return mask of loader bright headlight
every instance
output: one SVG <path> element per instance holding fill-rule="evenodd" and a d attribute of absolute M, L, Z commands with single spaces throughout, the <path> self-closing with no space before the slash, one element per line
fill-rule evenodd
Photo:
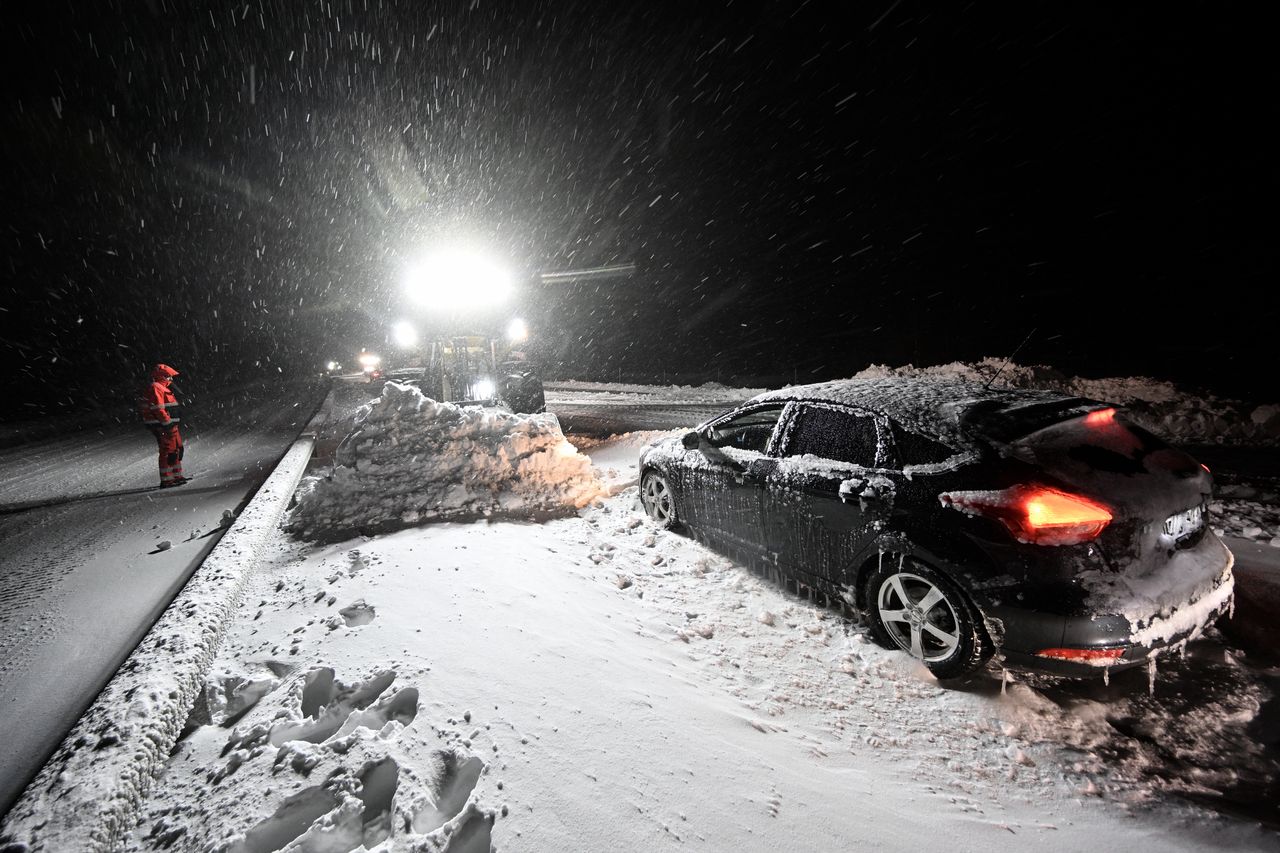
<path fill-rule="evenodd" d="M 406 271 L 405 286 L 408 296 L 416 303 L 434 311 L 451 312 L 487 307 L 501 303 L 510 297 L 513 289 L 513 280 L 509 272 L 483 256 L 462 252 L 441 252 L 426 257 Z"/>
<path fill-rule="evenodd" d="M 523 319 L 515 318 L 509 324 L 506 332 L 508 341 L 512 343 L 522 343 L 528 340 L 529 332 L 527 325 Z"/>
<path fill-rule="evenodd" d="M 393 337 L 397 346 L 408 349 L 417 345 L 418 341 L 418 334 L 414 326 L 406 321 L 402 321 L 395 324 L 392 330 Z"/>

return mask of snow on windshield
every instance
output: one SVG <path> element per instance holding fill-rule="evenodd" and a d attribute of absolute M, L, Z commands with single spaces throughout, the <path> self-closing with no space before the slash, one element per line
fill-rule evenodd
<path fill-rule="evenodd" d="M 329 539 L 435 521 L 486 516 L 516 516 L 565 512 L 581 508 L 605 493 L 588 460 L 566 440 L 554 414 L 516 415 L 504 411 L 440 403 L 425 397 L 416 387 L 388 381 L 381 396 L 362 407 L 355 416 L 354 429 L 341 446 L 336 466 L 330 475 L 308 478 L 299 489 L 296 505 L 286 523 L 286 529 L 303 539 Z"/>

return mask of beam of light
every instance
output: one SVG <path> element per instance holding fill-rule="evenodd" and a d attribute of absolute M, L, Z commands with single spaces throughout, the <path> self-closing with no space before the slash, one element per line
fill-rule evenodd
<path fill-rule="evenodd" d="M 539 273 L 539 279 L 545 283 L 615 277 L 629 275 L 635 271 L 635 263 L 625 263 L 591 268 Z"/>
<path fill-rule="evenodd" d="M 405 289 L 412 301 L 431 310 L 443 312 L 455 312 L 500 304 L 510 297 L 514 288 L 512 277 L 509 272 L 483 256 L 464 252 L 440 252 L 429 256 L 406 271 Z"/>

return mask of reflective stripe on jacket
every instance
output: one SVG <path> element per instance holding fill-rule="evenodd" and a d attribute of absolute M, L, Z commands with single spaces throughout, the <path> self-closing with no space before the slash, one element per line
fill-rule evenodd
<path fill-rule="evenodd" d="M 144 391 L 140 404 L 140 412 L 144 424 L 165 426 L 181 422 L 181 408 L 170 388 L 164 382 L 152 382 Z"/>

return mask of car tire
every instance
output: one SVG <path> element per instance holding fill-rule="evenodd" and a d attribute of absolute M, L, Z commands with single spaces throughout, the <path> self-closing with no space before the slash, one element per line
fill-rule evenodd
<path fill-rule="evenodd" d="M 651 470 L 644 473 L 640 482 L 640 497 L 642 505 L 650 518 L 663 529 L 672 530 L 678 528 L 680 524 L 675 495 L 668 478 L 657 471 Z"/>
<path fill-rule="evenodd" d="M 866 586 L 865 603 L 873 639 L 886 648 L 901 650 L 917 658 L 939 679 L 959 678 L 981 668 L 993 655 L 994 647 L 983 626 L 980 614 L 965 593 L 949 578 L 926 564 L 903 557 L 892 559 L 887 555 L 871 576 Z"/>

